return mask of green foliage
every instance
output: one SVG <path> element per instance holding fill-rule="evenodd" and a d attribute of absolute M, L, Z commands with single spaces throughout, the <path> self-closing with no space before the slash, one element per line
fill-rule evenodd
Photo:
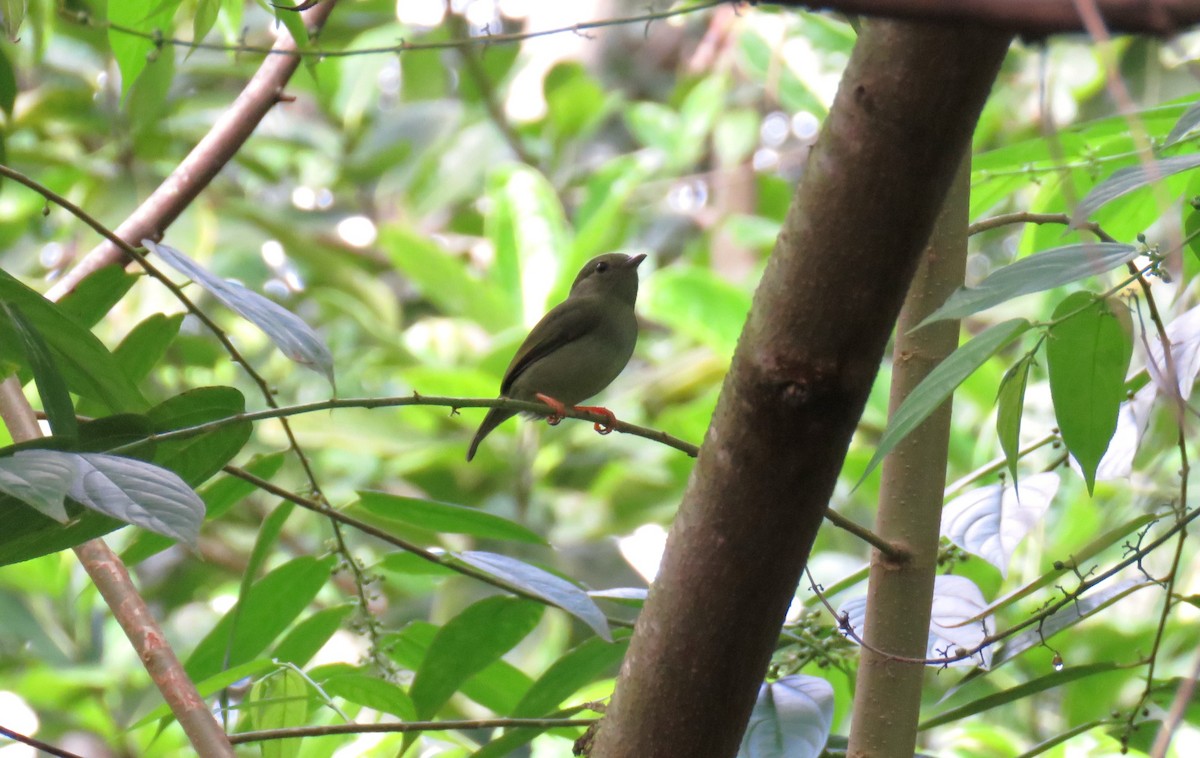
<path fill-rule="evenodd" d="M 3 160 L 113 228 L 130 215 L 228 111 L 265 56 L 173 46 L 169 37 L 264 49 L 286 28 L 308 49 L 382 53 L 308 56 L 264 121 L 164 235 L 171 276 L 225 333 L 261 384 L 154 278 L 110 265 L 54 303 L 42 294 L 101 238 L 74 216 L 10 179 L 0 185 L 0 372 L 16 378 L 55 436 L 0 449 L 0 686 L 36 710 L 46 741 L 83 732 L 119 752 L 171 756 L 192 752 L 66 549 L 102 534 L 123 557 L 201 693 L 233 730 L 392 719 L 589 716 L 583 704 L 609 698 L 646 585 L 625 560 L 652 566 L 658 558 L 644 528 L 670 525 L 694 461 L 642 437 L 594 435 L 588 424 L 507 422 L 472 465 L 461 460 L 481 410 L 434 407 L 351 408 L 290 416 L 303 461 L 276 420 L 232 420 L 245 412 L 327 398 L 334 390 L 296 365 L 337 373 L 339 397 L 492 396 L 525 327 L 564 296 L 581 262 L 606 251 L 647 252 L 638 307 L 642 335 L 633 362 L 599 401 L 628 421 L 701 442 L 758 283 L 856 34 L 839 17 L 758 6 L 723 18 L 708 10 L 665 23 L 550 37 L 569 51 L 544 59 L 537 44 L 479 40 L 469 50 L 401 48 L 518 31 L 524 21 L 497 15 L 483 32 L 460 19 L 430 26 L 405 15 L 410 3 L 339 3 L 312 40 L 298 12 L 234 0 L 113 0 L 57 13 L 47 3 L 0 2 L 8 42 L 0 50 Z M 955 399 L 949 470 L 925 473 L 985 505 L 944 554 L 943 572 L 976 588 L 983 601 L 937 635 L 1008 629 L 1055 602 L 1060 612 L 993 645 L 993 669 L 951 668 L 928 680 L 921 715 L 931 754 L 955 756 L 1146 750 L 1194 652 L 1182 612 L 1169 612 L 1147 701 L 1139 702 L 1164 596 L 1133 564 L 1071 595 L 1171 529 L 1180 500 L 1179 408 L 1133 348 L 1158 343 L 1145 292 L 1117 300 L 1130 260 L 1146 273 L 1187 401 L 1200 337 L 1187 318 L 1194 295 L 1198 187 L 1195 95 L 1159 103 L 1151 93 L 1195 90 L 1185 67 L 1142 40 L 1116 46 L 1138 110 L 1134 118 L 1112 112 L 1099 53 L 1079 41 L 1053 39 L 1041 50 L 1014 49 L 977 132 L 971 182 L 971 221 L 1017 211 L 1098 223 L 1116 243 L 1058 223 L 1004 224 L 972 238 L 968 283 L 929 319 L 962 319 L 963 345 L 887 420 L 889 363 L 882 368 L 832 504 L 854 522 L 872 524 L 877 483 L 866 475 L 943 401 Z M 787 625 L 757 711 L 746 754 L 796 755 L 796 744 L 844 746 L 856 655 L 829 618 L 812 612 Z M 159 482 L 169 472 L 204 501 L 187 533 L 124 527 L 155 502 L 124 486 L 129 502 L 105 515 L 66 484 L 97 453 Z M 479 755 L 567 754 L 582 728 L 467 730 L 384 739 L 363 754 Z M 870 549 L 847 532 L 822 530 L 810 567 L 838 604 L 861 592 Z M 331 755 L 351 738 L 268 743 L 270 755 Z M 792 697 L 803 676 L 821 676 L 834 693 L 815 710 Z M 849 229 L 812 254 L 832 268 L 857 231 Z M 1195 566 L 1183 561 L 1175 596 L 1194 604 Z M 1169 540 L 1145 561 L 1154 580 L 1168 572 Z M 1181 729 L 1195 739 L 1200 713 L 1186 708 Z M 191 436 L 147 438 L 214 422 Z M 1045 511 L 1028 512 L 1054 479 Z M 272 483 L 266 491 L 231 465 Z"/>

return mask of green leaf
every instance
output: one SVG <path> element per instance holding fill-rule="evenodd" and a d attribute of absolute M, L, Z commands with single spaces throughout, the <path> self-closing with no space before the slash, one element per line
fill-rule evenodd
<path fill-rule="evenodd" d="M 1090 292 L 1076 292 L 1064 299 L 1053 312 L 1054 320 L 1064 319 L 1050 328 L 1047 340 L 1047 360 L 1051 394 L 1058 423 L 1064 443 L 1081 467 L 1090 494 L 1093 490 L 1096 470 L 1116 428 L 1119 406 L 1125 398 L 1125 378 L 1132 354 L 1133 345 L 1131 320 L 1126 306 L 1110 298 L 1097 301 Z"/>
<path fill-rule="evenodd" d="M 224 476 L 203 488 L 199 493 L 205 504 L 206 520 L 216 519 L 229 510 L 233 505 L 256 489 L 253 484 L 232 476 Z M 129 565 L 134 565 L 170 547 L 174 542 L 159 535 L 147 532 L 139 532 L 121 554 L 122 561 Z M 257 458 L 244 468 L 256 476 L 268 479 L 275 474 L 283 463 L 285 453 L 281 452 Z"/>
<path fill-rule="evenodd" d="M 1153 161 L 1151 166 L 1137 165 L 1127 167 L 1116 171 L 1106 180 L 1092 189 L 1077 205 L 1072 215 L 1071 224 L 1076 227 L 1080 226 L 1097 210 L 1112 200 L 1147 186 L 1167 177 L 1200 166 L 1200 152 L 1170 157 Z"/>
<path fill-rule="evenodd" d="M 23 316 L 37 329 L 49 346 L 70 390 L 101 403 L 109 410 L 115 413 L 144 410 L 148 404 L 141 394 L 120 369 L 112 355 L 94 335 L 59 310 L 57 306 L 0 269 L 0 302 L 19 307 Z M 18 339 L 8 318 L 0 318 L 0 364 L 7 362 L 23 365 L 21 352 L 16 346 Z"/>
<path fill-rule="evenodd" d="M 604 88 L 592 78 L 581 64 L 574 62 L 564 62 L 556 65 L 547 73 L 543 81 L 544 95 L 547 107 L 547 120 L 554 130 L 554 137 L 560 141 L 565 141 L 579 136 L 597 126 L 601 118 L 607 110 L 610 100 Z"/>
<path fill-rule="evenodd" d="M 192 680 L 210 677 L 226 667 L 236 666 L 255 658 L 293 622 L 312 601 L 327 581 L 335 560 L 333 555 L 320 560 L 304 555 L 283 564 L 252 585 L 240 604 L 240 618 L 227 663 L 223 663 L 230 629 L 234 621 L 235 610 L 231 610 L 216 624 L 198 645 L 185 663 L 185 670 Z"/>
<path fill-rule="evenodd" d="M 13 107 L 18 90 L 17 83 L 10 59 L 4 51 L 0 48 L 0 108 L 11 120 Z M 23 0 L 0 0 L 0 11 L 3 15 L 4 24 L 11 40 L 14 38 L 15 28 L 9 29 L 10 23 L 9 11 L 12 6 L 18 6 L 23 12 Z M 16 18 L 16 24 L 20 24 L 20 19 Z"/>
<path fill-rule="evenodd" d="M 611 642 L 612 638 L 606 618 L 587 592 L 570 582 L 535 566 L 507 556 L 483 551 L 467 551 L 454 556 L 468 564 L 522 588 L 567 612 L 584 622 L 604 640 Z"/>
<path fill-rule="evenodd" d="M 36 386 L 52 430 L 55 435 L 69 438 L 78 436 L 78 426 L 72 401 L 64 379 L 46 342 L 33 324 L 25 319 L 17 305 L 0 303 L 16 331 L 33 375 Z"/>
<path fill-rule="evenodd" d="M 178 333 L 184 317 L 181 312 L 170 316 L 162 314 L 153 314 L 141 322 L 130 331 L 113 352 L 115 359 L 130 380 L 135 383 L 143 381 L 163 357 L 167 349 Z"/>
<path fill-rule="evenodd" d="M 18 32 L 26 12 L 27 0 L 0 0 L 0 12 L 5 32 L 9 41 L 15 42 L 19 41 Z"/>
<path fill-rule="evenodd" d="M 307 665 L 339 628 L 346 618 L 355 610 L 355 605 L 343 604 L 315 612 L 289 630 L 272 651 L 271 659 L 299 666 Z"/>
<path fill-rule="evenodd" d="M 1164 143 L 1164 147 L 1169 147 L 1191 131 L 1200 123 L 1200 100 L 1190 106 L 1180 117 L 1169 133 Z"/>
<path fill-rule="evenodd" d="M 965 379 L 1002 348 L 1030 327 L 1028 320 L 1019 318 L 996 324 L 961 346 L 930 372 L 926 377 L 909 395 L 892 416 L 875 452 L 858 483 L 862 482 L 892 449 L 944 402 Z"/>
<path fill-rule="evenodd" d="M 138 277 L 125 271 L 122 266 L 114 264 L 99 269 L 79 282 L 77 286 L 63 297 L 57 304 L 57 308 L 66 315 L 72 318 L 81 326 L 91 330 L 118 303 L 137 281 Z"/>
<path fill-rule="evenodd" d="M 311 327 L 296 315 L 265 297 L 248 289 L 240 284 L 217 277 L 174 248 L 143 238 L 142 244 L 176 270 L 186 275 L 225 305 L 261 329 L 284 355 L 297 364 L 321 374 L 334 386 L 334 371 L 332 355 L 324 342 Z"/>
<path fill-rule="evenodd" d="M 939 714 L 920 723 L 918 729 L 923 731 L 957 721 L 970 716 L 987 712 L 1002 705 L 1021 700 L 1031 695 L 1060 687 L 1073 681 L 1121 668 L 1123 664 L 1115 662 L 1105 662 L 1094 664 L 1070 667 L 1044 675 L 1005 690 L 982 697 Z"/>
<path fill-rule="evenodd" d="M 510 540 L 543 545 L 548 544 L 542 537 L 523 526 L 480 509 L 429 500 L 373 491 L 359 491 L 360 505 L 377 514 L 435 532 L 472 535 L 483 538 Z"/>
<path fill-rule="evenodd" d="M 200 695 L 206 699 L 214 696 L 233 685 L 247 678 L 261 675 L 279 669 L 278 665 L 268 660 L 256 660 L 227 670 L 196 683 L 196 688 Z M 162 703 L 134 723 L 129 729 L 136 730 L 160 720 L 175 720 L 168 704 Z"/>
<path fill-rule="evenodd" d="M 530 678 L 500 657 L 462 684 L 460 691 L 465 696 L 495 713 L 511 713 L 523 695 L 533 683 Z M 439 627 L 424 621 L 414 621 L 408 623 L 398 634 L 388 636 L 384 641 L 389 656 L 406 668 L 413 670 L 419 669 L 439 631 Z"/>
<path fill-rule="evenodd" d="M 997 395 L 997 433 L 1013 483 L 1017 482 L 1017 466 L 1019 450 L 1019 438 L 1027 380 L 1030 368 L 1033 362 L 1033 354 L 1026 354 L 1006 372 L 1001 382 Z"/>
<path fill-rule="evenodd" d="M 493 275 L 504 293 L 518 298 L 510 301 L 523 312 L 523 323 L 532 324 L 543 316 L 552 294 L 560 288 L 565 295 L 566 286 L 555 288 L 561 282 L 571 283 L 578 270 L 562 267 L 561 252 L 569 247 L 569 236 L 563 207 L 553 186 L 540 172 L 528 166 L 508 165 L 495 170 L 489 177 L 487 194 L 493 206 L 485 221 L 485 231 L 495 250 Z"/>
<path fill-rule="evenodd" d="M 157 442 L 153 461 L 178 473 L 182 479 L 197 487 L 216 473 L 240 451 L 250 437 L 252 426 L 249 422 L 240 421 L 190 437 Z M 245 400 L 240 391 L 232 387 L 215 386 L 193 389 L 168 399 L 146 413 L 157 433 L 189 427 L 245 413 Z"/>
<path fill-rule="evenodd" d="M 614 675 L 628 647 L 628 639 L 612 643 L 591 637 L 567 652 L 550 666 L 532 685 L 511 715 L 518 718 L 544 716 L 559 707 L 566 699 L 585 686 L 606 675 Z"/>
<path fill-rule="evenodd" d="M 544 607 L 531 601 L 515 598 L 498 596 L 484 599 L 472 605 L 445 624 L 436 634 L 414 678 L 410 693 L 420 719 L 431 718 L 467 679 L 498 659 L 530 633 L 543 615 Z"/>
<path fill-rule="evenodd" d="M 404 721 L 418 721 L 416 708 L 411 698 L 403 689 L 392 683 L 364 673 L 354 672 L 337 674 L 321 681 L 321 685 L 327 694 L 334 697 L 340 697 L 348 701 L 380 712 L 393 715 Z"/>
<path fill-rule="evenodd" d="M 517 315 L 499 288 L 472 275 L 468 270 L 465 259 L 454 255 L 426 237 L 396 226 L 386 226 L 381 229 L 380 245 L 389 255 L 396 268 L 416 286 L 429 301 L 446 313 L 471 319 L 494 329 L 499 329 L 515 324 Z"/>
<path fill-rule="evenodd" d="M 1071 245 L 1042 252 L 1023 258 L 994 272 L 973 288 L 962 287 L 955 291 L 942 306 L 923 320 L 916 328 L 941 320 L 962 318 L 1023 295 L 1046 290 L 1106 272 L 1135 258 L 1139 249 L 1133 245 L 1100 242 Z"/>
<path fill-rule="evenodd" d="M 125 31 L 121 27 L 148 35 L 160 34 L 168 36 L 171 31 L 170 22 L 181 0 L 121 0 L 109 4 L 107 9 L 110 26 L 108 32 L 109 44 L 120 70 L 122 79 L 122 98 L 126 95 L 150 60 L 162 55 L 172 55 L 170 48 L 159 50 L 152 39 Z"/>
<path fill-rule="evenodd" d="M 199 41 L 206 36 L 215 24 L 221 7 L 221 0 L 198 0 L 193 21 L 193 39 Z"/>
<path fill-rule="evenodd" d="M 647 295 L 644 299 L 644 310 L 649 317 L 670 327 L 674 331 L 688 336 L 709 347 L 720 356 L 731 356 L 745 322 L 751 303 L 751 295 L 706 269 L 675 266 L 656 272 L 647 285 Z"/>
<path fill-rule="evenodd" d="M 254 684 L 243 708 L 251 720 L 255 729 L 262 730 L 304 726 L 307 720 L 309 693 L 309 685 L 303 676 L 291 667 L 285 667 Z M 299 754 L 302 744 L 301 737 L 263 741 L 261 748 L 263 758 L 294 758 Z"/>

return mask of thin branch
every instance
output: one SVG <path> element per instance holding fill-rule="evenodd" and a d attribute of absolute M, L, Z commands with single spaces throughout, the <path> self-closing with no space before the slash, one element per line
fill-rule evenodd
<path fill-rule="evenodd" d="M 84 758 L 79 755 L 37 739 L 20 733 L 0 725 L 0 734 L 9 738 L 17 742 L 21 742 L 34 748 L 39 751 L 47 753 L 58 758 Z"/>
<path fill-rule="evenodd" d="M 66 20 L 94 28 L 104 29 L 151 41 L 158 45 L 200 50 L 267 56 L 290 60 L 340 58 L 370 55 L 397 55 L 407 52 L 439 50 L 453 50 L 502 44 L 510 44 L 541 37 L 569 34 L 584 36 L 591 30 L 636 24 L 645 24 L 700 12 L 728 3 L 731 0 L 711 0 L 707 2 L 633 16 L 576 23 L 569 26 L 535 31 L 492 34 L 435 42 L 420 42 L 410 43 L 400 39 L 395 45 L 348 49 L 297 48 L 277 45 L 269 47 L 242 44 L 230 45 L 168 37 L 95 18 L 86 13 L 62 12 Z"/>
<path fill-rule="evenodd" d="M 259 741 L 293 738 L 376 733 L 396 733 L 474 729 L 517 728 L 550 729 L 568 727 L 586 727 L 596 723 L 599 719 L 510 718 L 453 721 L 418 721 L 391 723 L 361 724 L 341 724 L 260 730 L 228 735 L 231 744 L 241 744 Z"/>
<path fill-rule="evenodd" d="M 405 406 L 437 406 L 450 408 L 453 416 L 461 408 L 501 408 L 544 416 L 551 415 L 553 409 L 541 403 L 515 400 L 508 398 L 466 398 L 414 395 L 410 396 L 377 398 L 350 398 L 332 399 L 290 406 L 284 406 L 233 415 L 207 422 L 174 430 L 146 435 L 140 440 L 115 447 L 110 452 L 119 453 L 136 447 L 144 443 L 191 437 L 235 424 L 287 417 L 314 412 L 346 408 L 361 408 L 368 409 Z M 697 455 L 698 447 L 661 431 L 624 422 L 618 419 L 611 425 L 611 430 L 652 440 L 676 449 L 692 457 Z M 594 422 L 597 427 L 608 424 L 608 416 L 567 407 L 565 417 Z"/>
<path fill-rule="evenodd" d="M 546 598 L 457 560 L 453 554 L 433 552 L 407 541 L 384 530 L 345 514 L 322 502 L 300 496 L 242 469 L 227 465 L 223 470 L 227 473 L 251 483 L 263 490 L 344 525 L 354 528 L 419 557 L 430 563 L 438 565 L 524 598 L 549 606 L 561 607 Z M 632 627 L 633 623 L 618 619 L 608 618 L 608 623 L 613 626 Z"/>
<path fill-rule="evenodd" d="M 895 561 L 902 561 L 908 558 L 908 552 L 889 542 L 881 536 L 835 511 L 828 509 L 824 517 L 832 524 L 854 535 L 874 547 L 890 560 Z"/>
<path fill-rule="evenodd" d="M 1200 677 L 1200 649 L 1197 649 L 1191 672 L 1181 682 L 1166 716 L 1152 746 L 1150 754 L 1151 758 L 1165 758 L 1173 735 L 1181 722 L 1196 690 L 1197 682 Z"/>

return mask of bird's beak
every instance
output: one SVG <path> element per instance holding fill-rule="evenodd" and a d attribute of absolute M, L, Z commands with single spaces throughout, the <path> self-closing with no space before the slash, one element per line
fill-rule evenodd
<path fill-rule="evenodd" d="M 638 254 L 629 258 L 625 265 L 630 268 L 637 268 L 642 261 L 646 258 L 646 254 Z"/>

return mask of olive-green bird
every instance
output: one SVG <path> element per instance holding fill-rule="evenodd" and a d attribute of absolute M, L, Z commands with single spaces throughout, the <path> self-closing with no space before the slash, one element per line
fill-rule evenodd
<path fill-rule="evenodd" d="M 525 401 L 541 400 L 551 405 L 574 406 L 602 391 L 620 374 L 632 355 L 637 339 L 637 325 L 634 309 L 638 288 L 637 268 L 646 255 L 630 256 L 614 253 L 595 257 L 585 265 L 576 278 L 566 299 L 547 313 L 533 328 L 516 353 L 506 371 L 500 389 L 500 396 Z M 466 457 L 469 462 L 474 456 L 481 441 L 502 422 L 515 415 L 515 411 L 494 408 L 489 411 L 472 440 Z"/>

